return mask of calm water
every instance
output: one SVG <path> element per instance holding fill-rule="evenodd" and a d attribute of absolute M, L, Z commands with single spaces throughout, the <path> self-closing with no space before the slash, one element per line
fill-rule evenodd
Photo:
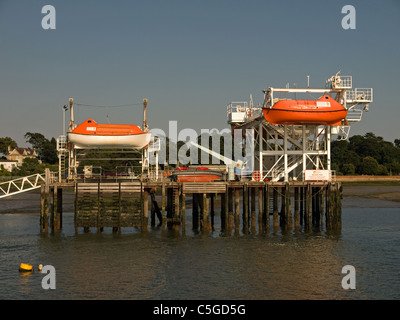
<path fill-rule="evenodd" d="M 400 299 L 400 209 L 398 203 L 379 200 L 363 200 L 359 198 L 344 198 L 343 203 L 342 229 L 340 233 L 328 234 L 324 231 L 311 233 L 297 232 L 282 233 L 269 231 L 265 236 L 257 234 L 222 236 L 219 231 L 220 218 L 216 217 L 217 230 L 206 236 L 192 231 L 189 209 L 185 236 L 178 231 L 149 228 L 149 232 L 143 233 L 133 228 L 126 228 L 118 235 L 106 229 L 101 233 L 91 232 L 74 234 L 72 200 L 65 196 L 63 231 L 56 235 L 40 235 L 39 230 L 39 194 L 26 193 L 14 198 L 0 200 L 0 299 L 246 299 Z M 43 290 L 41 284 L 43 275 L 37 272 L 26 274 L 18 273 L 18 267 L 21 262 L 33 264 L 53 265 L 56 270 L 56 290 Z M 356 290 L 344 290 L 341 286 L 342 277 L 341 270 L 344 265 L 353 265 L 356 270 Z"/>

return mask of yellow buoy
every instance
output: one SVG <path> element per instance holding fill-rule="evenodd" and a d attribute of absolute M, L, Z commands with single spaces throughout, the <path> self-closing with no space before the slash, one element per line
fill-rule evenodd
<path fill-rule="evenodd" d="M 22 263 L 20 265 L 19 271 L 22 272 L 32 272 L 33 270 L 33 266 L 28 264 Z"/>

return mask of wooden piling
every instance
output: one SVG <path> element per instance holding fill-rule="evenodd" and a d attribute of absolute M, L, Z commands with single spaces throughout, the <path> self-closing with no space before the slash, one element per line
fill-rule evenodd
<path fill-rule="evenodd" d="M 264 214 L 263 205 L 263 200 L 265 187 L 258 187 L 258 231 L 260 234 L 262 233 L 264 228 L 263 227 Z"/>
<path fill-rule="evenodd" d="M 240 189 L 236 188 L 234 190 L 234 201 L 235 205 L 234 214 L 234 218 L 235 232 L 238 232 L 240 228 L 240 204 L 239 206 L 240 198 L 239 190 Z"/>
<path fill-rule="evenodd" d="M 229 187 L 228 188 L 228 230 L 231 231 L 233 227 L 233 188 Z"/>
<path fill-rule="evenodd" d="M 286 228 L 290 230 L 293 226 L 293 220 L 291 208 L 291 200 L 290 187 L 289 183 L 286 183 L 285 188 L 285 218 Z"/>
<path fill-rule="evenodd" d="M 269 230 L 269 217 L 272 213 L 274 233 L 281 226 L 282 230 L 298 230 L 300 226 L 304 224 L 304 230 L 308 231 L 312 228 L 321 228 L 325 222 L 327 230 L 341 228 L 341 186 L 337 183 L 306 183 L 293 181 L 285 183 L 264 182 L 264 184 L 251 182 L 233 182 L 205 184 L 166 183 L 154 184 L 141 183 L 131 184 L 126 182 L 112 183 L 75 183 L 75 210 L 74 221 L 76 233 L 78 227 L 83 227 L 86 233 L 92 227 L 97 227 L 98 232 L 102 231 L 104 227 L 112 227 L 114 232 L 121 231 L 122 226 L 141 226 L 142 231 L 146 231 L 149 218 L 151 218 L 151 226 L 155 226 L 155 219 L 159 218 L 160 224 L 168 221 L 169 226 L 176 225 L 181 225 L 184 234 L 186 225 L 186 206 L 185 201 L 187 194 L 192 194 L 192 218 L 193 230 L 200 228 L 204 232 L 216 229 L 215 214 L 216 204 L 220 203 L 221 211 L 221 229 L 228 234 L 235 227 L 235 234 L 242 228 L 244 234 L 251 233 L 262 233 Z M 62 189 L 66 187 L 55 184 L 50 184 L 48 189 L 45 184 L 41 187 L 40 232 L 48 232 L 48 223 L 53 233 L 59 231 L 62 226 Z M 161 195 L 162 213 L 158 206 L 155 196 L 156 188 L 161 188 Z M 131 216 L 132 207 L 141 212 Z M 216 202 L 218 193 L 221 197 L 221 201 Z M 135 200 L 131 199 L 133 194 L 137 195 Z M 166 211 L 166 219 L 162 218 Z M 294 212 L 291 211 L 294 202 Z M 151 195 L 151 203 L 148 202 Z"/>
<path fill-rule="evenodd" d="M 210 209 L 211 225 L 211 229 L 214 230 L 215 211 L 214 207 L 215 203 L 214 204 L 215 198 L 215 194 L 211 193 L 210 196 Z"/>
<path fill-rule="evenodd" d="M 166 197 L 165 190 L 165 184 L 163 181 L 161 188 L 162 195 L 161 196 L 162 215 L 162 228 L 164 229 L 166 224 L 167 218 L 165 204 L 165 195 Z"/>
<path fill-rule="evenodd" d="M 286 190 L 285 186 L 280 187 L 281 193 L 280 199 L 281 197 L 281 202 L 280 219 L 280 223 L 279 221 L 280 226 L 282 229 L 286 229 Z"/>
<path fill-rule="evenodd" d="M 200 225 L 201 231 L 205 232 L 209 232 L 211 228 L 210 226 L 209 217 L 209 210 L 207 194 L 206 193 L 202 193 L 202 202 L 203 204 L 201 210 L 202 214 L 201 215 Z"/>
<path fill-rule="evenodd" d="M 256 197 L 255 188 L 254 186 L 250 188 L 251 192 L 250 191 L 251 199 L 251 208 L 250 225 L 250 229 L 252 234 L 256 233 L 255 232 L 256 213 Z"/>
<path fill-rule="evenodd" d="M 304 185 L 302 188 L 301 186 L 299 191 L 300 197 L 300 208 L 299 215 L 300 221 L 299 221 L 301 226 L 305 225 L 304 224 L 305 208 L 305 190 Z"/>
<path fill-rule="evenodd" d="M 320 187 L 319 192 L 319 198 L 320 218 L 320 226 L 322 229 L 324 222 L 324 201 L 325 189 L 324 187 Z"/>
<path fill-rule="evenodd" d="M 268 232 L 269 228 L 270 220 L 270 206 L 269 189 L 269 185 L 267 184 L 266 183 L 263 189 L 264 194 L 263 209 L 263 226 L 264 232 Z"/>
<path fill-rule="evenodd" d="M 299 203 L 300 202 L 299 195 L 299 187 L 294 187 L 294 203 L 295 207 L 294 208 L 294 227 L 296 231 L 299 227 L 300 218 Z"/>
<path fill-rule="evenodd" d="M 185 201 L 186 196 L 183 192 L 183 190 L 182 189 L 180 201 L 181 201 L 181 220 L 182 232 L 185 233 L 186 221 L 186 199 Z"/>
<path fill-rule="evenodd" d="M 198 197 L 199 195 L 195 193 L 193 193 L 192 196 L 192 229 L 194 230 L 198 230 L 199 226 L 199 208 Z"/>
<path fill-rule="evenodd" d="M 56 185 L 51 188 L 51 205 L 50 224 L 51 230 L 54 234 L 54 232 L 59 232 L 62 227 L 62 189 Z"/>
<path fill-rule="evenodd" d="M 148 227 L 148 218 L 149 206 L 149 202 L 148 197 L 149 193 L 147 189 L 146 188 L 143 192 L 143 206 L 142 223 L 141 230 L 143 231 L 147 231 Z"/>
<path fill-rule="evenodd" d="M 243 186 L 243 219 L 242 217 L 243 223 L 243 231 L 246 235 L 248 233 L 249 223 L 248 224 L 249 218 L 249 189 L 248 184 L 245 183 Z"/>
<path fill-rule="evenodd" d="M 305 211 L 304 222 L 305 230 L 310 231 L 311 229 L 311 221 L 312 207 L 311 209 L 312 203 L 312 198 L 311 185 L 308 183 L 305 190 Z"/>
<path fill-rule="evenodd" d="M 277 187 L 274 187 L 273 190 L 273 224 L 274 232 L 276 232 L 278 228 L 279 224 L 279 220 L 278 205 L 278 192 Z"/>
<path fill-rule="evenodd" d="M 221 230 L 224 231 L 227 229 L 227 209 L 228 205 L 227 198 L 228 200 L 227 191 L 226 189 L 225 193 L 221 194 L 221 216 L 220 214 L 221 220 Z"/>

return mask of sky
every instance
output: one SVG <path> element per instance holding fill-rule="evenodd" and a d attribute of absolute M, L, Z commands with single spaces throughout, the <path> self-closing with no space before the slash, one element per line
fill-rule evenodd
<path fill-rule="evenodd" d="M 310 75 L 310 87 L 323 88 L 327 79 L 341 70 L 341 74 L 353 76 L 353 87 L 374 89 L 374 100 L 361 122 L 353 125 L 350 135 L 372 132 L 388 141 L 399 138 L 400 103 L 398 99 L 400 62 L 400 0 L 373 1 L 285 0 L 200 0 L 92 1 L 64 0 L 0 0 L 0 137 L 10 136 L 21 146 L 28 146 L 24 138 L 26 132 L 40 132 L 48 138 L 57 137 L 63 133 L 63 107 L 71 96 L 76 103 L 102 106 L 133 105 L 119 108 L 99 108 L 76 105 L 75 120 L 79 123 L 91 118 L 100 123 L 125 123 L 141 125 L 143 120 L 142 100 L 148 98 L 148 121 L 150 128 L 158 128 L 168 132 L 169 121 L 177 121 L 178 129 L 191 128 L 197 131 L 215 128 L 221 130 L 228 127 L 226 119 L 226 105 L 232 101 L 248 101 L 251 93 L 255 104 L 263 102 L 263 90 L 268 87 L 307 86 L 307 75 Z M 341 12 L 344 5 L 353 5 L 356 11 L 356 29 L 343 29 L 341 22 L 346 15 Z M 52 5 L 56 11 L 55 29 L 42 29 L 42 20 L 47 15 L 41 11 L 44 5 Z"/>

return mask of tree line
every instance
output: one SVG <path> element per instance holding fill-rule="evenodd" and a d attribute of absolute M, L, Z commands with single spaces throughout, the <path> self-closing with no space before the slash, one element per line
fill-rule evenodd
<path fill-rule="evenodd" d="M 21 166 L 13 168 L 12 172 L 7 171 L 2 165 L 0 168 L 0 176 L 24 176 L 36 173 L 40 173 L 44 172 L 45 168 L 49 167 L 53 170 L 57 170 L 58 157 L 56 147 L 56 142 L 55 138 L 47 139 L 43 134 L 27 132 L 24 136 L 26 142 L 30 144 L 37 154 L 39 158 L 25 158 Z M 17 143 L 11 137 L 0 138 L 0 151 L 3 155 L 5 159 L 9 148 L 14 149 L 18 147 Z"/>
<path fill-rule="evenodd" d="M 400 139 L 395 139 L 394 143 L 387 141 L 371 132 L 369 132 L 364 135 L 355 135 L 346 140 L 337 140 L 333 141 L 331 146 L 332 160 L 332 169 L 336 171 L 337 175 L 400 175 Z M 19 176 L 26 175 L 38 172 L 43 172 L 45 167 L 51 167 L 57 170 L 58 157 L 56 147 L 56 141 L 54 138 L 48 139 L 40 133 L 35 133 L 27 132 L 24 136 L 26 140 L 38 154 L 38 159 L 32 159 L 26 158 L 21 166 L 14 169 L 11 173 L 0 167 L 0 175 L 12 175 Z M 101 166 L 110 171 L 114 171 L 116 166 L 121 166 L 138 165 L 138 161 L 133 161 L 128 158 L 133 156 L 128 154 L 119 156 L 122 158 L 127 157 L 125 161 L 121 159 L 117 164 L 115 161 L 97 161 L 93 158 L 100 157 L 113 157 L 112 153 L 99 155 L 89 152 L 87 156 L 92 160 L 83 161 L 82 164 L 89 164 Z M 0 153 L 2 153 L 4 158 L 7 153 L 9 145 L 12 149 L 17 147 L 17 143 L 10 137 L 0 138 Z M 180 148 L 185 142 L 179 141 L 175 147 Z M 223 147 L 222 136 L 221 140 L 220 147 L 223 155 Z M 167 137 L 167 148 L 168 150 L 171 146 Z"/>
<path fill-rule="evenodd" d="M 332 162 L 332 169 L 336 171 L 338 175 L 400 175 L 400 139 L 395 139 L 393 143 L 385 140 L 381 137 L 377 136 L 373 133 L 369 132 L 364 135 L 355 135 L 346 140 L 336 140 L 331 144 Z"/>

